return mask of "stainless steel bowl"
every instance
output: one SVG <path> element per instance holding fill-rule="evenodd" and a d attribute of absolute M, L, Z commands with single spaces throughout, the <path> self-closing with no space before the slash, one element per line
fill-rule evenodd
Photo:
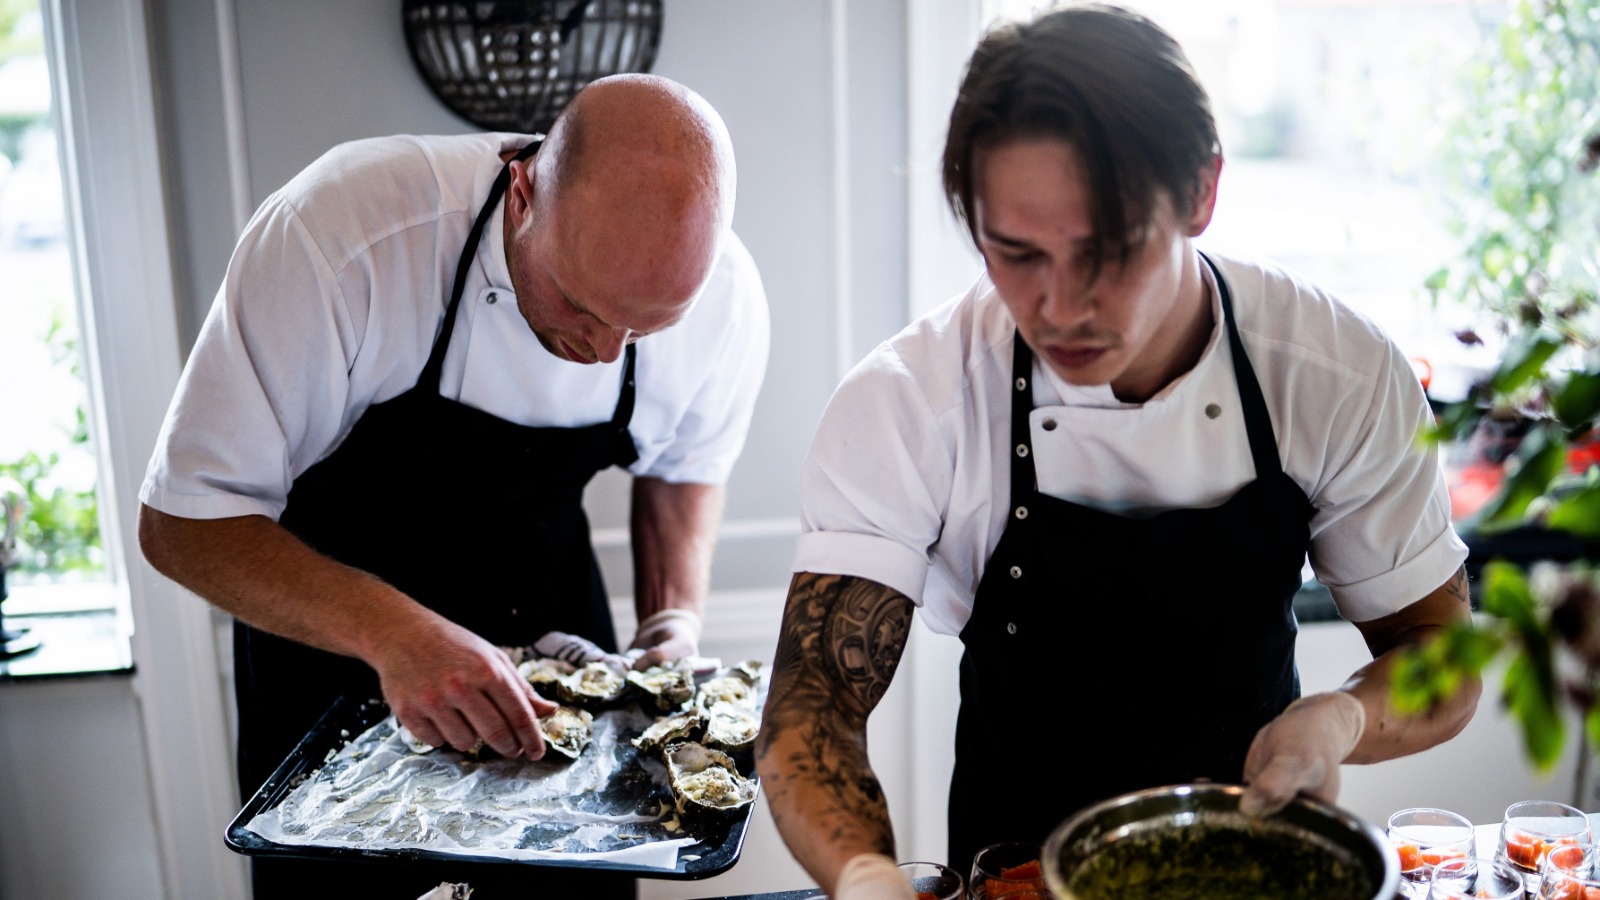
<path fill-rule="evenodd" d="M 1249 818 L 1237 809 L 1243 786 L 1206 783 L 1158 787 L 1118 796 L 1082 810 L 1059 825 L 1045 842 L 1040 860 L 1047 885 L 1058 900 L 1084 900 L 1071 889 L 1074 873 L 1113 843 L 1131 837 L 1154 837 L 1199 828 L 1234 830 L 1244 846 L 1259 838 L 1264 849 L 1270 841 L 1287 840 L 1314 853 L 1325 853 L 1340 861 L 1374 887 L 1369 900 L 1391 900 L 1396 896 L 1400 878 L 1399 857 L 1378 828 L 1335 806 L 1300 797 L 1276 815 L 1260 819 Z M 1118 892 L 1121 900 L 1140 900 L 1136 893 Z"/>

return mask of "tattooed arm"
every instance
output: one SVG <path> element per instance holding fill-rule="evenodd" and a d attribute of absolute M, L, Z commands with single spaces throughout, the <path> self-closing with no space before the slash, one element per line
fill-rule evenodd
<path fill-rule="evenodd" d="M 866 742 L 867 718 L 887 690 L 907 642 L 913 614 L 912 601 L 889 587 L 861 578 L 798 572 L 791 583 L 757 747 L 757 765 L 774 822 L 794 857 L 828 894 L 833 894 L 840 869 L 853 857 L 867 853 L 896 856 L 886 799 L 868 761 Z"/>

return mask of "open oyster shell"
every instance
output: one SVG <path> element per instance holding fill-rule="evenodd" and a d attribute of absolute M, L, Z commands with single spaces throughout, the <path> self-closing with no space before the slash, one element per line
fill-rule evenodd
<path fill-rule="evenodd" d="M 706 705 L 701 711 L 705 724 L 705 732 L 699 739 L 709 747 L 724 751 L 747 767 L 753 760 L 753 749 L 760 726 L 760 717 L 754 707 L 736 703 L 719 702 Z"/>
<path fill-rule="evenodd" d="M 632 740 L 633 745 L 649 753 L 662 753 L 673 742 L 698 740 L 705 729 L 705 719 L 697 709 L 691 709 L 671 715 L 657 718 L 653 724 Z"/>
<path fill-rule="evenodd" d="M 723 704 L 730 704 L 754 709 L 757 702 L 757 692 L 754 684 L 737 674 L 730 674 L 711 678 L 703 682 L 698 686 L 694 700 L 695 706 L 703 711 L 714 705 Z"/>
<path fill-rule="evenodd" d="M 663 713 L 670 713 L 681 709 L 695 694 L 695 685 L 693 671 L 685 661 L 681 660 L 639 670 L 629 670 L 624 677 L 639 697 L 642 705 Z"/>
<path fill-rule="evenodd" d="M 576 759 L 591 742 L 593 716 L 589 711 L 564 705 L 557 707 L 550 715 L 539 717 L 539 725 L 548 750 L 570 759 Z"/>
<path fill-rule="evenodd" d="M 577 670 L 571 663 L 552 657 L 529 659 L 518 664 L 517 672 L 526 680 L 543 696 L 549 698 L 554 696 L 557 684 L 571 675 Z"/>
<path fill-rule="evenodd" d="M 592 711 L 598 711 L 619 705 L 626 696 L 629 685 L 623 673 L 601 661 L 594 661 L 580 667 L 569 675 L 555 682 L 555 692 L 560 702 Z"/>
<path fill-rule="evenodd" d="M 757 782 L 741 774 L 734 760 L 724 752 L 693 741 L 683 741 L 670 744 L 664 753 L 671 791 L 678 813 L 687 821 L 717 822 L 731 818 L 753 803 L 757 792 Z"/>

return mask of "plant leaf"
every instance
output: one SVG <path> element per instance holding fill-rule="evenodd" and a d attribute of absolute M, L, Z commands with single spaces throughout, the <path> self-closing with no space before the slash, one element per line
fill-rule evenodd
<path fill-rule="evenodd" d="M 1566 456 L 1564 439 L 1545 428 L 1533 428 L 1522 440 L 1513 458 L 1516 461 L 1494 496 L 1481 510 L 1476 520 L 1477 528 L 1487 531 L 1501 530 L 1521 524 L 1530 504 L 1546 493 L 1551 481 L 1563 472 Z"/>
<path fill-rule="evenodd" d="M 1600 411 L 1600 371 L 1573 371 L 1552 398 L 1552 408 L 1557 417 L 1571 434 L 1592 424 Z"/>
<path fill-rule="evenodd" d="M 1588 485 L 1557 502 L 1550 511 L 1546 523 L 1551 529 L 1564 531 L 1583 538 L 1600 538 L 1600 485 Z"/>
<path fill-rule="evenodd" d="M 1548 678 L 1548 666 L 1541 666 L 1525 652 L 1519 652 L 1513 658 L 1505 676 L 1503 697 L 1508 708 L 1522 726 L 1525 749 L 1530 760 L 1541 770 L 1549 770 L 1559 756 L 1565 741 L 1565 725 L 1557 710 L 1553 681 Z"/>
<path fill-rule="evenodd" d="M 1529 329 L 1524 331 L 1507 347 L 1498 367 L 1489 384 L 1496 394 L 1507 394 L 1521 388 L 1540 374 L 1544 365 L 1561 347 L 1563 343 L 1559 338 L 1541 329 Z"/>

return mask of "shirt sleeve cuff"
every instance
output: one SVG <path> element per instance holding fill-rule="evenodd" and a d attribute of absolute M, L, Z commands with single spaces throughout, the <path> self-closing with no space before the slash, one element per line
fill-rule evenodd
<path fill-rule="evenodd" d="M 1468 548 L 1453 529 L 1446 528 L 1428 547 L 1408 561 L 1375 577 L 1343 585 L 1327 585 L 1341 616 L 1353 622 L 1365 622 L 1391 614 L 1421 599 L 1440 587 L 1462 566 L 1468 554 Z"/>
<path fill-rule="evenodd" d="M 798 538 L 793 571 L 864 578 L 884 585 L 904 595 L 920 608 L 924 588 L 928 575 L 929 563 L 925 556 L 891 539 L 873 535 L 841 532 L 806 532 Z"/>
<path fill-rule="evenodd" d="M 161 512 L 180 517 L 195 519 L 215 519 L 251 515 L 261 515 L 276 521 L 282 513 L 283 506 L 261 499 L 232 494 L 214 494 L 192 495 L 179 493 L 146 483 L 139 492 L 141 502 Z"/>

